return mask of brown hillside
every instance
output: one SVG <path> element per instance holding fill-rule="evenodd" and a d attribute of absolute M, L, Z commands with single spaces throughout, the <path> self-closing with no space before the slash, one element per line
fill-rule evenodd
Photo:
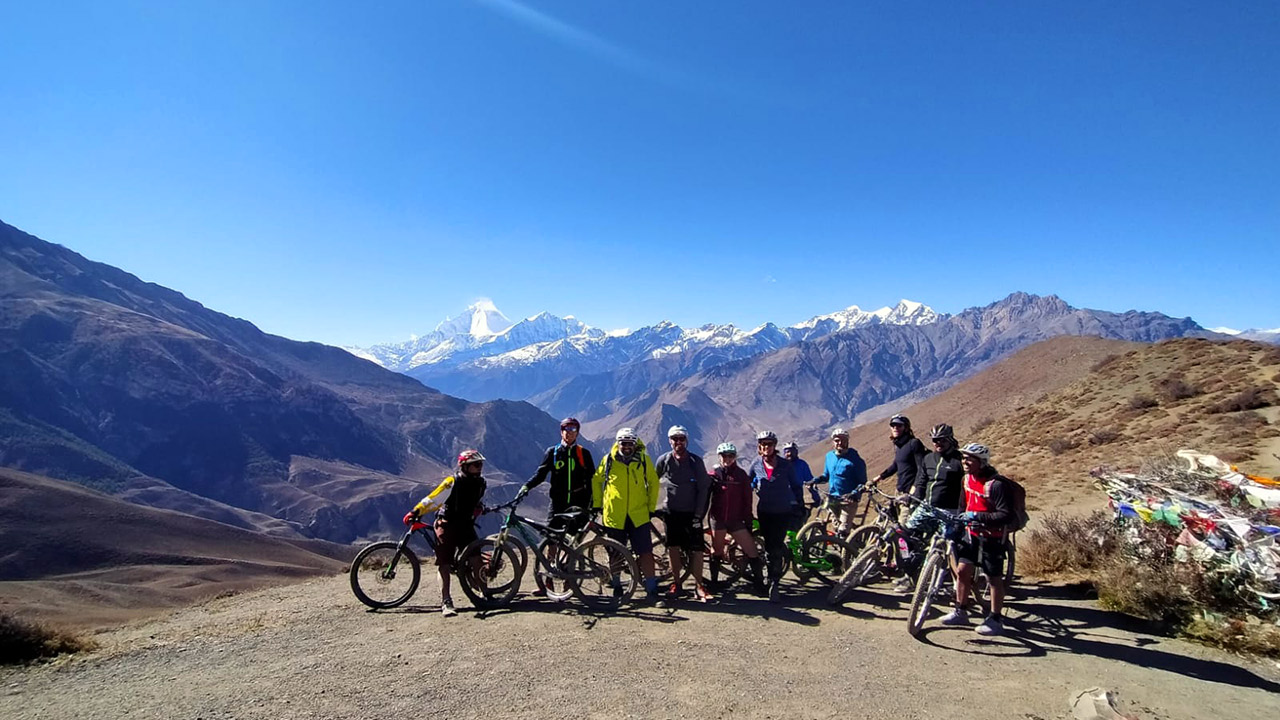
<path fill-rule="evenodd" d="M 1074 504 L 1078 498 L 1099 503 L 1102 498 L 1091 490 L 1086 472 L 1099 465 L 1132 466 L 1154 456 L 1188 447 L 1212 453 L 1254 474 L 1275 475 L 1280 472 L 1280 393 L 1280 348 L 1249 341 L 1218 342 L 1200 339 L 1178 339 L 1140 347 L 1098 362 L 1091 373 L 1029 405 L 1001 417 L 972 435 L 992 447 L 993 463 L 1007 473 L 1027 480 L 1029 503 L 1043 508 Z"/>
<path fill-rule="evenodd" d="M 81 627 L 110 625 L 219 594 L 338 572 L 352 552 L 347 546 L 312 540 L 286 540 L 175 512 L 136 505 L 71 483 L 0 468 L 0 560 L 0 610 Z"/>
<path fill-rule="evenodd" d="M 910 417 L 917 432 L 923 439 L 932 425 L 943 422 L 952 424 L 962 442 L 966 441 L 974 426 L 1004 416 L 1088 375 L 1095 364 L 1104 358 L 1145 346 L 1139 343 L 1083 336 L 1059 336 L 1035 344 L 1022 350 L 1005 360 L 933 397 L 898 411 Z M 892 446 L 888 438 L 887 420 L 878 419 L 851 429 L 850 443 L 867 460 L 870 476 L 874 476 L 892 461 Z M 801 455 L 820 473 L 824 455 L 831 448 L 825 440 L 805 450 Z"/>

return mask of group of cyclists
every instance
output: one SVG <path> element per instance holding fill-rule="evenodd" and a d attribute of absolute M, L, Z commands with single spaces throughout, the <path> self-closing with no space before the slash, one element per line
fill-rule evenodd
<path fill-rule="evenodd" d="M 570 416 L 560 422 L 560 442 L 548 448 L 534 475 L 518 490 L 517 502 L 542 483 L 548 482 L 551 516 L 591 507 L 609 537 L 629 546 L 638 561 L 648 601 L 660 607 L 685 593 L 680 582 L 687 556 L 694 600 L 705 603 L 712 598 L 704 573 L 705 525 L 709 521 L 712 581 L 727 558 L 726 549 L 732 537 L 748 560 L 753 592 L 776 604 L 785 560 L 787 532 L 802 525 L 810 512 L 804 501 L 805 486 L 827 485 L 827 506 L 836 519 L 838 535 L 850 530 L 858 500 L 869 485 L 866 463 L 850 445 L 847 429 L 834 428 L 821 475 L 815 477 L 793 441 L 779 451 L 776 433 L 764 430 L 756 435 L 756 455 L 745 470 L 739 463 L 737 446 L 727 441 L 715 448 L 719 461 L 709 470 L 702 457 L 690 450 L 688 429 L 676 424 L 667 431 L 670 449 L 653 461 L 634 428 L 619 429 L 609 453 L 598 463 L 579 441 L 580 423 Z M 956 545 L 951 564 L 955 579 L 954 609 L 940 621 L 945 625 L 967 625 L 970 621 L 965 608 L 976 567 L 982 568 L 991 586 L 989 613 L 975 631 L 986 636 L 1003 632 L 1005 537 L 1014 515 L 1008 481 L 991 466 L 989 448 L 974 442 L 961 447 L 950 424 L 934 425 L 929 434 L 932 450 L 914 435 L 909 418 L 897 414 L 888 421 L 895 454 L 893 462 L 869 482 L 875 484 L 895 476 L 902 525 L 910 532 L 924 536 L 936 531 L 936 515 L 929 508 L 960 511 L 967 532 Z M 457 550 L 476 539 L 474 520 L 484 509 L 483 455 L 468 449 L 458 457 L 458 469 L 403 517 L 409 525 L 435 509 L 436 561 L 441 580 L 443 615 L 455 616 L 449 577 Z M 665 588 L 658 588 L 651 521 L 662 514 L 673 582 Z M 914 580 L 905 573 L 894 585 L 899 592 L 911 590 Z M 763 544 L 763 558 L 752 531 L 757 523 Z"/>

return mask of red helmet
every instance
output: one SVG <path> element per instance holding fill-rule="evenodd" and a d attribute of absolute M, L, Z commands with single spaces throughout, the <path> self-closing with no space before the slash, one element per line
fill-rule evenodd
<path fill-rule="evenodd" d="M 484 457 L 478 450 L 468 449 L 459 454 L 458 459 L 458 466 L 462 467 L 468 464 L 485 461 Z"/>

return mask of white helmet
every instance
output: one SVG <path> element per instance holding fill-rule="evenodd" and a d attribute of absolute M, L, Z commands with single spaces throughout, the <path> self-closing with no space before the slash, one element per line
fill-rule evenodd
<path fill-rule="evenodd" d="M 688 438 L 688 431 L 684 426 L 678 425 L 672 425 L 667 434 L 668 438 L 683 437 Z"/>
<path fill-rule="evenodd" d="M 977 443 L 969 443 L 960 449 L 961 454 L 977 457 L 982 461 L 983 465 L 989 464 L 990 452 L 987 446 Z"/>
<path fill-rule="evenodd" d="M 625 441 L 638 442 L 638 436 L 635 430 L 630 427 L 624 427 L 617 431 L 615 438 L 616 443 Z"/>
<path fill-rule="evenodd" d="M 777 436 L 774 432 L 767 430 L 757 433 L 756 437 L 757 443 L 766 442 L 770 442 L 776 444 L 777 440 Z"/>
<path fill-rule="evenodd" d="M 833 439 L 837 437 L 843 437 L 848 438 L 849 436 L 848 430 L 843 427 L 835 427 L 831 432 L 830 437 Z"/>
<path fill-rule="evenodd" d="M 730 442 L 723 442 L 717 448 L 717 454 L 723 455 L 724 454 L 729 454 L 736 455 L 737 453 L 736 446 Z"/>

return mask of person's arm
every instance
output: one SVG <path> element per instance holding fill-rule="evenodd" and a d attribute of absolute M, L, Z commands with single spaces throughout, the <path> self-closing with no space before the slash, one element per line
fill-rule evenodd
<path fill-rule="evenodd" d="M 929 476 L 929 470 L 931 455 L 926 454 L 922 459 L 920 463 L 920 471 L 911 492 L 912 496 L 919 500 L 924 500 Z M 937 468 L 935 464 L 935 473 Z"/>
<path fill-rule="evenodd" d="M 546 478 L 554 466 L 554 458 L 556 447 L 554 446 L 547 450 L 542 461 L 531 478 L 525 482 L 522 488 L 522 492 L 527 493 L 534 488 L 541 484 Z"/>
<path fill-rule="evenodd" d="M 916 476 L 910 489 L 913 495 L 920 498 L 920 495 L 916 495 L 917 489 L 922 493 L 927 480 L 925 466 L 925 459 L 929 453 L 922 442 L 918 438 L 914 441 L 913 458 L 916 469 Z"/>
<path fill-rule="evenodd" d="M 875 478 L 875 482 L 879 482 L 887 479 L 893 476 L 897 473 L 897 469 L 896 456 L 895 460 L 891 461 L 891 464 Z"/>
<path fill-rule="evenodd" d="M 444 503 L 448 496 L 448 492 L 453 486 L 455 479 L 452 475 L 444 479 L 441 483 L 426 496 L 421 499 L 413 509 L 410 514 L 416 517 L 420 517 L 430 512 L 437 510 L 444 505 Z"/>
<path fill-rule="evenodd" d="M 695 503 L 695 521 L 700 525 L 707 514 L 711 496 L 712 478 L 707 472 L 704 461 L 700 457 L 694 456 L 695 461 L 694 468 L 697 491 Z"/>
<path fill-rule="evenodd" d="M 987 483 L 987 493 L 988 505 L 992 510 L 984 512 L 973 512 L 972 516 L 980 525 L 996 528 L 1002 527 L 1009 524 L 1012 519 L 1012 506 L 1002 477 L 997 476 Z"/>
<path fill-rule="evenodd" d="M 591 480 L 592 490 L 592 508 L 598 510 L 602 508 L 602 499 L 603 485 L 607 479 L 606 474 L 606 461 L 602 460 Z"/>

